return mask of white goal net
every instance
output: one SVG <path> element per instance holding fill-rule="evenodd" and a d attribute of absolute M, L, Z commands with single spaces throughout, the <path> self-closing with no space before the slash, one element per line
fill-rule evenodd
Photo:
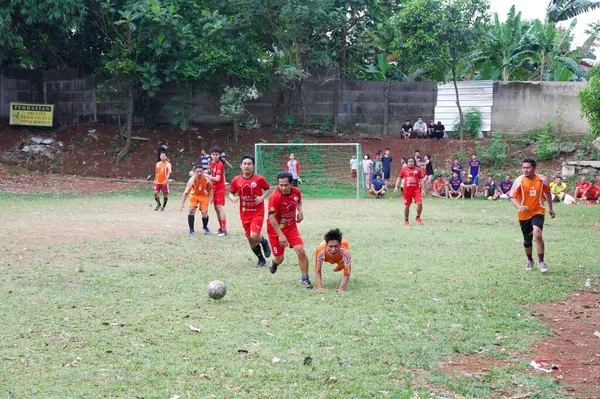
<path fill-rule="evenodd" d="M 364 185 L 362 177 L 361 157 L 362 159 L 361 145 L 356 143 L 347 144 L 329 143 L 255 143 L 256 173 L 262 175 L 272 184 L 276 184 L 276 175 L 285 170 L 291 154 L 294 154 L 295 160 L 300 164 L 299 187 L 305 196 L 328 198 L 360 198 L 364 190 L 360 190 Z M 356 174 L 352 173 L 352 157 L 357 160 Z"/>

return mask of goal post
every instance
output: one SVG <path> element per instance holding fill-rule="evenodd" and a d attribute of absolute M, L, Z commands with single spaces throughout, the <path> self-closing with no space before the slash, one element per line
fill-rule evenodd
<path fill-rule="evenodd" d="M 361 162 L 362 156 L 361 145 L 357 143 L 255 143 L 256 173 L 262 175 L 272 184 L 276 183 L 276 174 L 286 170 L 287 163 L 290 159 L 290 154 L 294 154 L 300 165 L 300 176 L 299 187 L 306 196 L 330 198 L 361 198 L 361 187 L 364 187 Z M 351 172 L 351 160 L 353 156 L 357 159 L 357 172 L 355 177 Z"/>

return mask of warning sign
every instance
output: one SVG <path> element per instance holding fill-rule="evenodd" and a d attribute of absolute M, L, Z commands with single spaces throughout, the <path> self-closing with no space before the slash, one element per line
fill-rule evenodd
<path fill-rule="evenodd" d="M 9 124 L 12 125 L 38 126 L 53 127 L 53 115 L 54 105 L 42 104 L 11 103 L 10 103 L 10 117 Z"/>

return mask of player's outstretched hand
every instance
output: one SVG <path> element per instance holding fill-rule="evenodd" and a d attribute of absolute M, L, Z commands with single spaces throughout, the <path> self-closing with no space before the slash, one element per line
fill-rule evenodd
<path fill-rule="evenodd" d="M 280 245 L 284 247 L 285 248 L 289 248 L 289 244 L 287 238 L 286 239 L 285 235 L 281 234 L 280 236 L 279 234 L 279 239 Z"/>
<path fill-rule="evenodd" d="M 303 212 L 298 212 L 296 220 L 298 224 L 299 223 L 303 220 Z"/>
<path fill-rule="evenodd" d="M 183 211 L 184 205 L 181 205 L 180 207 L 180 211 Z"/>
<path fill-rule="evenodd" d="M 257 197 L 256 198 L 254 203 L 255 205 L 259 205 L 264 202 L 263 201 L 264 199 L 261 196 Z"/>
<path fill-rule="evenodd" d="M 549 213 L 551 217 L 551 218 L 555 218 L 555 212 L 552 210 L 550 210 Z"/>
<path fill-rule="evenodd" d="M 528 207 L 523 205 L 519 207 L 519 212 L 526 212 L 528 209 Z"/>
<path fill-rule="evenodd" d="M 398 187 L 394 188 L 394 193 L 397 193 L 398 192 L 398 188 L 396 188 Z"/>

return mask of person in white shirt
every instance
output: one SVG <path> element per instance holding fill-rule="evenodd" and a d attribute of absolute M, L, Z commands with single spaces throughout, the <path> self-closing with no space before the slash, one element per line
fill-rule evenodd
<path fill-rule="evenodd" d="M 369 190 L 371 186 L 372 176 L 372 169 L 373 163 L 368 154 L 365 154 L 361 163 L 362 164 L 363 172 L 363 177 L 364 185 L 367 191 Z"/>
<path fill-rule="evenodd" d="M 295 159 L 295 155 L 293 153 L 289 156 L 290 160 L 287 163 L 286 168 L 286 172 L 288 172 L 292 174 L 292 183 L 293 187 L 298 187 L 298 182 L 300 178 L 300 162 Z"/>
<path fill-rule="evenodd" d="M 351 175 L 353 178 L 357 177 L 358 164 L 358 160 L 357 160 L 355 155 L 352 155 L 352 158 L 350 159 Z"/>
<path fill-rule="evenodd" d="M 413 132 L 414 130 L 417 134 L 417 138 L 423 138 L 425 134 L 426 136 L 427 130 L 427 126 L 425 122 L 423 121 L 423 117 L 419 116 L 417 121 L 415 122 L 413 126 Z"/>

